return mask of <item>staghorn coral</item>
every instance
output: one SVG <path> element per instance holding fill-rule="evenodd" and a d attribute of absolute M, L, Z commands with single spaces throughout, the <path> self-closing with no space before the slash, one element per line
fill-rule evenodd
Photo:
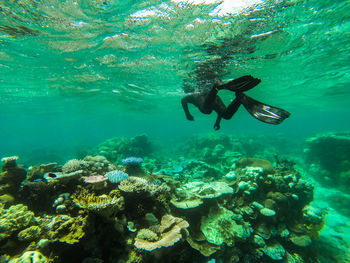
<path fill-rule="evenodd" d="M 159 248 L 172 246 L 183 238 L 184 238 L 183 232 L 189 225 L 187 221 L 177 217 L 173 217 L 172 215 L 164 215 L 161 220 L 161 223 L 159 227 L 159 234 L 156 238 L 156 233 L 150 230 L 149 231 L 142 229 L 138 232 L 134 245 L 136 248 L 148 251 L 152 251 Z"/>

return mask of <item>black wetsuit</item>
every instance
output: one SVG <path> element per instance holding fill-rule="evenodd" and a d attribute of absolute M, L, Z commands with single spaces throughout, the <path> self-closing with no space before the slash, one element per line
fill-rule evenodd
<path fill-rule="evenodd" d="M 231 119 L 238 109 L 242 104 L 253 117 L 263 122 L 271 124 L 280 124 L 285 119 L 289 117 L 290 113 L 280 108 L 275 107 L 262 103 L 247 96 L 243 92 L 253 88 L 261 82 L 261 80 L 253 77 L 250 74 L 233 80 L 225 84 L 215 85 L 208 91 L 190 94 L 182 99 L 181 103 L 187 119 L 193 122 L 194 118 L 190 113 L 188 107 L 188 103 L 195 105 L 202 113 L 209 114 L 214 110 L 217 114 L 217 118 L 213 128 L 216 130 L 220 129 L 220 123 L 222 118 L 227 119 Z M 222 100 L 217 94 L 222 89 L 226 89 L 235 92 L 236 98 L 226 107 Z"/>
<path fill-rule="evenodd" d="M 188 107 L 188 103 L 195 105 L 202 113 L 206 114 L 210 114 L 214 110 L 217 114 L 217 118 L 214 127 L 216 130 L 220 129 L 220 123 L 222 118 L 227 119 L 231 119 L 238 109 L 241 104 L 240 99 L 236 98 L 230 103 L 228 107 L 226 107 L 222 100 L 217 94 L 219 90 L 214 86 L 210 91 L 190 94 L 183 98 L 181 102 L 187 119 L 190 120 L 194 120 L 192 115 L 190 113 Z"/>

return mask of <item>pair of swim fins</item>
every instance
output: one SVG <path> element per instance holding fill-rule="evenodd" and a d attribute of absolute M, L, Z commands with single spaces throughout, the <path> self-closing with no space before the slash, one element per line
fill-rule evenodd
<path fill-rule="evenodd" d="M 224 84 L 220 85 L 220 89 L 227 89 L 236 92 L 236 96 L 240 101 L 248 112 L 255 118 L 263 122 L 271 124 L 280 124 L 284 120 L 290 116 L 289 112 L 283 109 L 265 104 L 254 99 L 244 94 L 243 92 L 247 91 L 253 88 L 259 84 L 261 80 L 250 75 L 247 75 L 230 81 Z"/>

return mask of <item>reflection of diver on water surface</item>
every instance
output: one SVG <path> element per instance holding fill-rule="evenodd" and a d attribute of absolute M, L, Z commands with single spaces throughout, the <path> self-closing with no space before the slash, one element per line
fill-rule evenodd
<path fill-rule="evenodd" d="M 278 55 L 274 53 L 262 54 L 258 55 L 254 54 L 259 43 L 269 39 L 273 36 L 280 38 L 284 35 L 283 31 L 273 31 L 263 34 L 254 35 L 256 29 L 255 27 L 251 27 L 245 30 L 245 32 L 234 37 L 228 37 L 221 40 L 220 43 L 202 45 L 206 53 L 205 60 L 196 64 L 195 68 L 191 70 L 184 80 L 183 90 L 186 93 L 198 92 L 208 90 L 216 83 L 223 79 L 232 72 L 232 66 L 237 64 L 241 65 L 250 60 L 259 59 L 270 59 L 274 58 Z"/>
<path fill-rule="evenodd" d="M 249 97 L 242 92 L 244 92 L 253 88 L 261 82 L 261 80 L 248 75 L 230 81 L 224 84 L 216 85 L 213 86 L 210 91 L 206 91 L 190 94 L 183 98 L 181 102 L 187 119 L 193 122 L 194 118 L 190 113 L 188 107 L 188 103 L 195 105 L 202 113 L 209 114 L 214 110 L 217 114 L 217 118 L 214 127 L 215 131 L 220 129 L 220 123 L 222 118 L 227 119 L 231 119 L 241 105 L 242 104 L 253 117 L 263 122 L 271 124 L 280 124 L 285 119 L 289 117 L 291 114 L 283 109 L 264 104 Z M 226 107 L 222 100 L 217 94 L 222 89 L 229 90 L 235 92 L 236 98 Z"/>

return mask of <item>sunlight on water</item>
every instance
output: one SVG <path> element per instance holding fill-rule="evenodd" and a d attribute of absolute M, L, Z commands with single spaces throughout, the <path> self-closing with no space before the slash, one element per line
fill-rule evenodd
<path fill-rule="evenodd" d="M 330 1 L 271 1 L 264 3 L 260 1 L 208 1 L 208 5 L 200 1 L 126 1 L 87 1 L 21 1 L 15 2 L 5 1 L 1 6 L 0 46 L 0 69 L 2 88 L 2 97 L 15 103 L 19 96 L 23 99 L 38 96 L 72 96 L 77 98 L 91 94 L 101 94 L 96 99 L 107 96 L 113 100 L 136 96 L 147 98 L 154 96 L 181 96 L 183 85 L 196 89 L 208 89 L 215 79 L 229 79 L 244 74 L 253 74 L 264 80 L 259 93 L 264 98 L 274 93 L 278 100 L 293 107 L 295 99 L 311 107 L 325 107 L 332 104 L 348 92 L 346 86 L 349 81 L 346 44 L 349 39 L 346 15 L 349 8 L 345 1 L 334 3 Z M 134 89 L 132 84 L 143 89 Z"/>

